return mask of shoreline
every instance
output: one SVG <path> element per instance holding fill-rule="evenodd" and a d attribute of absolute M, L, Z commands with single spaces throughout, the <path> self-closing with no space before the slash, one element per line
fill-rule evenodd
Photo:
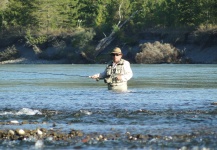
<path fill-rule="evenodd" d="M 52 60 L 48 61 L 50 60 L 35 59 L 34 60 L 26 58 L 17 58 L 19 59 L 9 60 L 8 60 L 0 62 L 1 65 L 8 64 L 65 64 L 66 61 L 64 60 Z"/>
<path fill-rule="evenodd" d="M 8 37 L 6 41 L 6 39 L 0 39 L 0 52 L 3 52 L 0 58 L 0 64 L 67 64 L 74 63 L 76 64 L 99 63 L 101 64 L 109 61 L 111 59 L 108 55 L 110 50 L 117 46 L 121 48 L 125 59 L 132 63 L 141 63 L 136 60 L 136 55 L 143 51 L 141 47 L 142 44 L 150 43 L 151 44 L 150 48 L 146 48 L 152 55 L 145 57 L 140 58 L 152 59 L 156 59 L 158 61 L 151 61 L 154 62 L 161 63 L 162 62 L 188 64 L 217 64 L 217 43 L 216 45 L 217 38 L 216 29 L 208 30 L 193 30 L 191 29 L 187 30 L 176 28 L 178 29 L 158 29 L 152 29 L 134 34 L 135 38 L 130 38 L 128 43 L 124 43 L 119 40 L 121 39 L 116 39 L 110 44 L 106 47 L 101 50 L 100 51 L 99 55 L 95 56 L 98 52 L 96 50 L 96 41 L 90 40 L 90 44 L 85 47 L 74 46 L 71 40 L 77 37 L 74 35 L 67 37 L 60 35 L 51 35 L 47 40 L 40 44 L 34 45 L 26 45 L 26 41 L 24 36 L 17 37 L 13 41 L 14 36 Z M 179 55 L 175 59 L 178 61 L 165 61 L 171 58 L 171 48 L 164 44 L 169 44 L 178 51 Z M 159 42 L 160 48 L 158 47 L 156 51 L 153 45 L 154 42 Z M 165 60 L 158 60 L 157 59 L 161 58 L 161 54 L 164 56 Z M 57 42 L 58 38 L 61 42 Z"/>
<path fill-rule="evenodd" d="M 217 64 L 217 45 L 211 45 L 204 47 L 199 46 L 201 45 L 191 44 L 180 44 L 175 46 L 179 51 L 183 53 L 183 56 L 179 59 L 183 60 L 179 63 L 181 64 Z M 17 49 L 20 55 L 20 57 L 16 59 L 7 60 L 3 61 L 0 61 L 0 64 L 72 64 L 70 63 L 86 64 L 89 62 L 87 61 L 82 61 L 82 58 L 74 60 L 70 60 L 65 58 L 61 58 L 57 60 L 40 59 L 37 53 L 35 53 L 33 49 L 25 47 L 26 46 L 18 46 Z M 122 49 L 122 50 L 124 54 L 123 58 L 127 60 L 131 63 L 135 63 L 136 65 L 135 59 L 134 61 L 136 54 L 140 53 L 140 49 L 137 45 L 133 47 L 127 47 Z M 144 41 L 140 43 L 146 43 L 151 41 Z M 104 63 L 102 60 L 101 62 L 97 62 L 100 64 L 100 63 Z M 106 57 L 105 61 L 105 63 L 107 59 L 110 59 Z M 106 54 L 101 54 L 103 55 L 102 58 Z M 130 53 L 129 49 L 131 49 Z M 52 53 L 49 55 L 53 55 Z M 80 57 L 79 54 L 78 57 Z"/>
<path fill-rule="evenodd" d="M 53 143 L 59 141 L 65 142 L 73 144 L 80 143 L 80 142 L 84 144 L 91 142 L 107 142 L 111 141 L 128 142 L 147 142 L 153 140 L 163 141 L 165 142 L 169 140 L 178 141 L 181 139 L 190 140 L 204 136 L 208 135 L 217 136 L 217 132 L 213 132 L 214 128 L 205 132 L 201 132 L 199 129 L 190 132 L 188 131 L 182 133 L 176 134 L 167 134 L 169 135 L 161 134 L 144 134 L 144 131 L 131 133 L 130 131 L 121 132 L 112 127 L 110 130 L 101 131 L 97 132 L 90 132 L 92 131 L 87 132 L 73 128 L 66 131 L 57 128 L 55 123 L 44 122 L 38 123 L 40 122 L 32 122 L 24 121 L 19 123 L 19 122 L 15 120 L 8 122 L 0 122 L 0 125 L 5 126 L 12 126 L 5 129 L 0 129 L 0 141 L 4 140 L 17 141 L 36 142 L 39 140 Z M 23 128 L 22 125 L 38 125 L 41 124 L 53 124 L 51 128 L 43 127 Z"/>

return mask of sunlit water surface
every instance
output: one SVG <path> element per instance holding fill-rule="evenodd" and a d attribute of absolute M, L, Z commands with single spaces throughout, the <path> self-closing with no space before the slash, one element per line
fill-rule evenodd
<path fill-rule="evenodd" d="M 127 131 L 133 134 L 156 135 L 163 138 L 157 139 L 151 138 L 145 142 L 139 141 L 130 141 L 124 138 L 119 140 L 85 144 L 80 144 L 79 148 L 91 149 L 162 149 L 208 148 L 213 149 L 217 147 L 217 106 L 212 104 L 217 101 L 217 65 L 182 65 L 162 64 L 158 65 L 131 65 L 134 75 L 132 79 L 128 82 L 128 91 L 124 93 L 109 91 L 103 81 L 97 82 L 87 77 L 104 70 L 105 65 L 0 65 L 0 122 L 7 122 L 13 120 L 21 122 L 26 119 L 30 122 L 39 122 L 39 124 L 13 125 L 0 125 L 1 129 L 15 129 L 19 128 L 34 129 L 37 127 L 52 128 L 52 124 L 55 123 L 57 129 L 67 132 L 72 129 L 81 130 L 86 134 L 96 132 L 104 134 L 111 133 L 118 133 L 124 135 Z M 0 149 L 21 149 L 26 148 L 33 149 L 37 148 L 33 142 L 0 141 Z M 67 143 L 69 144 L 50 142 L 43 145 L 43 149 L 69 149 L 78 148 L 78 144 Z M 45 125 L 41 122 L 47 122 Z"/>

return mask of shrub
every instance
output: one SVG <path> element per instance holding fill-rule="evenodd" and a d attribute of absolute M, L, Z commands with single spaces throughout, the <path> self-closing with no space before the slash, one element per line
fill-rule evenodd
<path fill-rule="evenodd" d="M 72 43 L 74 47 L 85 48 L 83 47 L 87 46 L 88 43 L 92 40 L 95 35 L 96 34 L 94 30 L 90 29 L 88 30 L 86 30 L 79 33 L 72 39 Z"/>
<path fill-rule="evenodd" d="M 25 37 L 26 41 L 26 44 L 29 46 L 37 45 L 41 45 L 45 43 L 46 41 L 47 43 L 48 37 L 44 35 L 42 36 L 37 35 L 39 36 L 32 36 L 31 32 L 29 31 L 31 30 L 27 30 Z"/>
<path fill-rule="evenodd" d="M 19 52 L 14 45 L 10 47 L 9 47 L 3 51 L 1 52 L 0 53 L 0 61 L 10 60 L 18 58 L 20 56 Z"/>
<path fill-rule="evenodd" d="M 136 62 L 139 63 L 149 64 L 156 63 L 177 63 L 179 62 L 179 58 L 178 60 L 180 54 L 178 50 L 169 44 L 165 43 L 166 44 L 163 44 L 157 41 L 153 43 L 145 43 L 140 45 L 141 51 L 142 52 L 137 53 L 135 57 Z"/>
<path fill-rule="evenodd" d="M 201 25 L 197 28 L 198 29 L 194 31 L 192 35 L 193 39 L 192 37 L 194 43 L 200 45 L 204 45 L 204 43 L 209 43 L 210 46 L 211 44 L 211 43 L 215 45 L 216 43 L 216 37 L 217 29 L 217 25 L 214 25 L 209 24 L 205 25 Z"/>

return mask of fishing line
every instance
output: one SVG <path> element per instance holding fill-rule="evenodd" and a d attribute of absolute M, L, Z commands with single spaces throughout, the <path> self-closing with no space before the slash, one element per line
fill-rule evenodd
<path fill-rule="evenodd" d="M 47 73 L 33 72 L 19 71 L 12 71 L 0 70 L 0 71 L 5 72 L 9 72 L 20 73 L 24 73 L 35 74 L 48 75 L 55 75 L 66 76 L 70 76 L 83 77 L 89 77 L 91 76 L 86 76 L 75 74 L 73 75 L 71 74 L 72 75 L 68 74 L 59 73 L 61 74 L 55 73 Z"/>

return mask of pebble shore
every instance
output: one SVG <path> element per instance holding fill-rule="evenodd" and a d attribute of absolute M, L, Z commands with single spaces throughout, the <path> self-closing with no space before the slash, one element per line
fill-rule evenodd
<path fill-rule="evenodd" d="M 142 143 L 147 143 L 161 141 L 167 142 L 172 141 L 192 141 L 196 140 L 200 138 L 202 139 L 201 136 L 206 136 L 207 139 L 209 136 L 213 137 L 213 136 L 217 137 L 217 133 L 215 132 L 208 131 L 201 134 L 199 130 L 193 133 L 182 134 L 178 135 L 154 135 L 138 133 L 135 134 L 128 132 L 125 133 L 115 132 L 115 129 L 111 129 L 110 131 L 106 131 L 106 133 L 100 133 L 96 132 L 92 133 L 84 133 L 84 132 L 80 130 L 72 129 L 68 132 L 64 132 L 59 129 L 50 128 L 52 129 L 40 128 L 38 127 L 34 129 L 25 129 L 21 128 L 24 124 L 45 124 L 45 122 L 30 122 L 26 121 L 20 122 L 13 120 L 9 122 L 0 122 L 0 126 L 5 126 L 9 125 L 11 126 L 16 125 L 20 126 L 21 127 L 20 128 L 12 129 L 6 129 L 0 130 L 0 141 L 4 140 L 8 140 L 12 141 L 16 140 L 23 141 L 33 141 L 37 142 L 38 140 L 45 141 L 62 141 L 70 143 L 85 143 L 102 142 L 118 140 L 128 142 L 132 141 L 136 141 Z M 53 123 L 53 126 L 55 126 L 55 123 Z"/>
<path fill-rule="evenodd" d="M 8 129 L 0 130 L 0 140 L 6 140 L 4 139 L 13 140 L 26 140 L 30 139 L 41 140 L 68 141 L 75 139 L 82 142 L 88 142 L 92 140 L 101 141 L 113 140 L 117 140 L 122 138 L 130 140 L 144 139 L 148 139 L 153 136 L 147 135 L 143 135 L 139 134 L 135 135 L 132 135 L 128 132 L 123 135 L 119 133 L 112 133 L 106 134 L 96 133 L 86 134 L 79 130 L 71 129 L 71 131 L 67 133 L 61 131 L 57 129 L 52 129 L 54 128 L 48 129 L 43 128 L 27 129 L 18 128 L 16 129 Z M 17 125 L 21 126 L 27 124 L 47 124 L 44 122 L 40 122 L 42 123 L 36 122 L 32 122 L 24 121 L 19 123 L 18 121 L 14 120 L 13 120 L 9 122 L 0 122 L 0 125 Z M 55 126 L 55 123 L 53 123 L 53 126 Z M 111 129 L 111 133 L 113 130 L 115 129 Z"/>

